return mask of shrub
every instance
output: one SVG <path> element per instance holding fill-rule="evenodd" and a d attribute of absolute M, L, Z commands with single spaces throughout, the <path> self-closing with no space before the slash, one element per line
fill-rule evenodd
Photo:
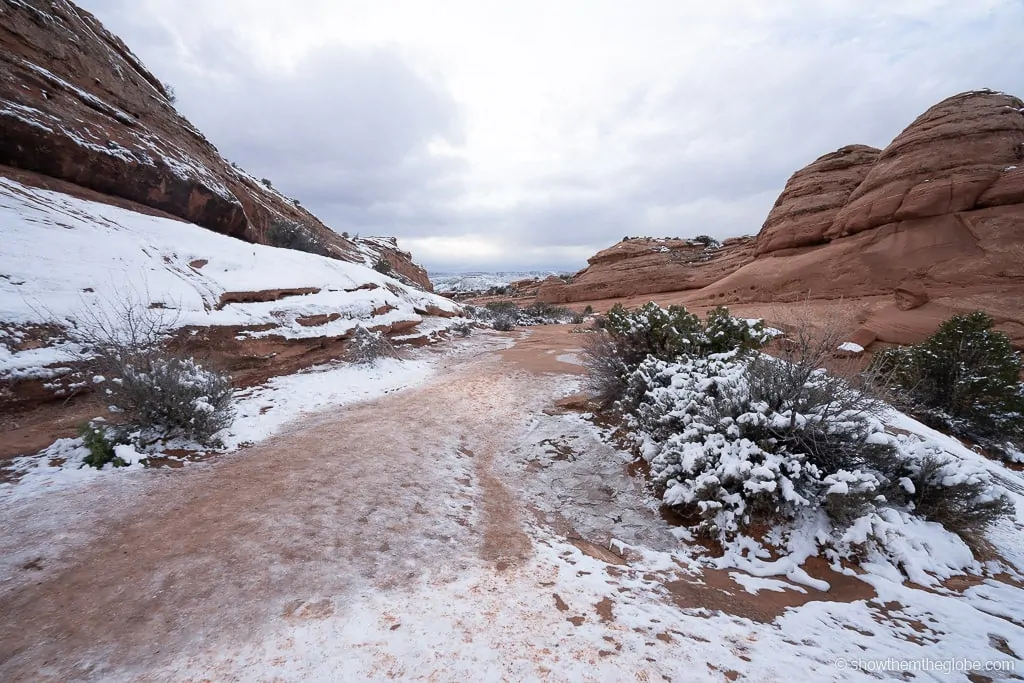
<path fill-rule="evenodd" d="M 82 461 L 85 465 L 100 469 L 110 462 L 115 467 L 125 466 L 127 463 L 117 457 L 114 448 L 115 444 L 108 438 L 103 430 L 89 423 L 85 423 L 79 427 L 79 434 L 89 453 Z"/>
<path fill-rule="evenodd" d="M 589 316 L 594 314 L 594 310 L 592 306 L 588 304 L 584 309 L 582 313 L 583 313 L 584 316 Z"/>
<path fill-rule="evenodd" d="M 608 334 L 600 333 L 589 334 L 583 339 L 581 356 L 587 371 L 586 382 L 589 392 L 601 407 L 608 408 L 623 397 L 627 388 L 629 369 L 623 358 L 619 354 L 619 348 Z M 604 318 L 595 319 L 595 325 Z"/>
<path fill-rule="evenodd" d="M 502 310 L 494 313 L 492 320 L 492 326 L 494 330 L 506 332 L 514 329 L 516 324 L 516 319 L 514 311 Z"/>
<path fill-rule="evenodd" d="M 927 520 L 937 522 L 965 538 L 969 543 L 995 521 L 1014 514 L 1014 507 L 1008 498 L 992 494 L 988 474 L 983 472 L 963 472 L 954 458 L 945 453 L 929 453 L 917 462 L 909 478 L 913 487 L 912 499 L 916 512 Z"/>
<path fill-rule="evenodd" d="M 1024 440 L 1024 386 L 1020 381 L 1022 366 L 1019 354 L 1015 353 L 1007 336 L 993 330 L 993 319 L 983 312 L 955 316 L 944 322 L 930 338 L 915 346 L 888 349 L 877 356 L 874 368 L 890 375 L 894 384 L 901 389 L 910 409 L 935 426 L 940 426 L 1006 454 L 1007 446 L 1018 445 Z"/>
<path fill-rule="evenodd" d="M 629 374 L 649 357 L 666 361 L 672 361 L 687 356 L 699 357 L 731 350 L 746 351 L 760 347 L 770 338 L 759 321 L 749 321 L 731 317 L 724 306 L 711 311 L 704 322 L 683 307 L 675 306 L 664 309 L 652 302 L 630 311 L 618 304 L 604 317 L 595 320 L 595 326 L 605 330 L 605 338 L 591 338 L 585 343 L 584 361 L 591 377 L 591 386 L 601 404 L 607 407 L 624 396 Z"/>
<path fill-rule="evenodd" d="M 374 364 L 381 358 L 395 357 L 396 353 L 390 342 L 383 333 L 371 331 L 358 324 L 347 349 L 347 357 L 352 362 L 360 364 Z"/>
<path fill-rule="evenodd" d="M 708 235 L 699 235 L 691 239 L 692 242 L 696 242 L 704 245 L 706 249 L 711 250 L 721 248 L 721 243 L 716 239 Z"/>
<path fill-rule="evenodd" d="M 451 326 L 450 330 L 454 335 L 461 337 L 467 337 L 471 336 L 472 330 L 472 326 L 467 322 L 461 321 Z"/>
<path fill-rule="evenodd" d="M 118 377 L 106 384 L 108 396 L 132 423 L 160 438 L 181 437 L 205 445 L 213 445 L 216 433 L 230 425 L 233 415 L 231 404 L 233 397 L 230 377 L 204 368 L 191 358 L 154 352 L 133 354 L 115 361 L 119 366 Z"/>
<path fill-rule="evenodd" d="M 388 261 L 383 257 L 379 257 L 373 265 L 373 270 L 379 273 L 389 276 L 393 274 L 393 269 L 389 261 Z"/>
<path fill-rule="evenodd" d="M 142 439 L 160 439 L 180 437 L 206 445 L 215 445 L 214 435 L 231 423 L 233 394 L 229 377 L 203 367 L 193 358 L 168 351 L 164 344 L 175 321 L 164 308 L 149 308 L 138 296 L 128 293 L 121 298 L 80 312 L 69 335 L 82 346 L 81 359 L 91 374 L 102 377 L 101 389 L 107 400 L 124 415 L 124 429 L 137 431 Z"/>
<path fill-rule="evenodd" d="M 267 241 L 271 246 L 302 251 L 321 256 L 330 256 L 330 251 L 322 243 L 312 236 L 306 228 L 295 222 L 279 219 L 271 223 L 266 235 Z"/>
<path fill-rule="evenodd" d="M 995 488 L 987 472 L 913 439 L 888 436 L 869 408 L 878 401 L 857 398 L 853 390 L 819 372 L 809 377 L 804 391 L 790 392 L 789 398 L 772 405 L 760 394 L 756 376 L 759 357 L 745 358 L 734 352 L 702 358 L 688 358 L 672 363 L 648 357 L 630 377 L 628 393 L 641 397 L 626 422 L 636 438 L 664 503 L 697 520 L 692 527 L 726 545 L 761 524 L 793 522 L 806 515 L 824 512 L 836 532 L 828 542 L 836 542 L 848 530 L 890 507 L 942 523 L 968 538 L 1011 512 L 1009 501 Z M 781 375 L 784 379 L 774 397 L 789 392 L 788 374 Z"/>

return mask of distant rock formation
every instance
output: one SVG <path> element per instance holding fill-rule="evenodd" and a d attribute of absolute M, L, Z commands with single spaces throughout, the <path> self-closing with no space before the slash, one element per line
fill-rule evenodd
<path fill-rule="evenodd" d="M 254 242 L 269 243 L 273 225 L 297 226 L 336 258 L 373 265 L 379 258 L 388 261 L 396 272 L 421 287 L 430 290 L 428 274 L 405 253 L 382 244 L 360 246 L 334 232 L 291 199 L 224 159 L 213 145 L 174 108 L 172 95 L 117 36 L 112 35 L 90 14 L 67 0 L 21 0 L 0 3 L 0 156 L 0 175 L 11 176 L 2 166 L 12 167 L 71 183 L 96 192 L 147 207 L 224 234 Z M 29 176 L 19 175 L 20 182 L 31 181 Z"/>
<path fill-rule="evenodd" d="M 753 259 L 754 237 L 728 239 L 720 246 L 708 246 L 701 241 L 673 238 L 635 238 L 622 241 L 588 259 L 588 267 L 572 277 L 568 282 L 556 277 L 548 278 L 541 283 L 537 296 L 537 301 L 559 304 L 702 288 L 716 281 Z"/>
<path fill-rule="evenodd" d="M 984 90 L 955 95 L 930 108 L 881 151 L 864 145 L 847 146 L 821 157 L 792 175 L 756 237 L 726 241 L 721 249 L 711 250 L 684 240 L 633 239 L 613 246 L 589 259 L 589 266 L 566 283 L 552 279 L 542 284 L 536 298 L 553 304 L 620 299 L 635 304 L 644 296 L 700 308 L 723 304 L 742 307 L 750 313 L 767 315 L 776 308 L 810 299 L 839 301 L 858 316 L 855 344 L 866 347 L 876 341 L 901 344 L 919 342 L 954 312 L 986 310 L 1018 348 L 1024 348 L 1024 102 L 1011 95 Z"/>

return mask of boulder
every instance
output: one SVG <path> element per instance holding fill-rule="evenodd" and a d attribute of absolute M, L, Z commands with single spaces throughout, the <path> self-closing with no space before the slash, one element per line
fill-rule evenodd
<path fill-rule="evenodd" d="M 894 293 L 897 308 L 903 311 L 909 311 L 921 307 L 929 301 L 927 290 L 922 286 L 918 284 L 908 284 L 896 289 Z"/>

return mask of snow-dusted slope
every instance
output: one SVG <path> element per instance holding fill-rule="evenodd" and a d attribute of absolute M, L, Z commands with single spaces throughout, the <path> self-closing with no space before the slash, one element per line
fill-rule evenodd
<path fill-rule="evenodd" d="M 551 275 L 558 275 L 556 271 L 512 271 L 508 272 L 481 272 L 449 273 L 443 272 L 431 273 L 431 280 L 436 290 L 440 292 L 476 292 L 485 291 L 493 287 L 506 286 L 513 281 L 528 279 L 543 279 Z"/>
<path fill-rule="evenodd" d="M 450 315 L 459 309 L 449 300 L 412 288 L 364 266 L 285 249 L 250 244 L 184 222 L 142 214 L 0 179 L 0 379 L 61 358 L 45 348 L 16 351 L 19 331 L 28 325 L 77 318 L 87 308 L 108 307 L 127 297 L 169 310 L 177 325 L 270 327 L 242 332 L 251 336 L 279 335 L 288 338 L 342 336 L 358 324 L 395 331 L 414 330 L 427 314 Z"/>

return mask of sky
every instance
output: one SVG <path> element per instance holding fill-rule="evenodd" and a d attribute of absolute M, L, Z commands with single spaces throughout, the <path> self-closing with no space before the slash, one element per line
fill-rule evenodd
<path fill-rule="evenodd" d="M 930 106 L 963 90 L 990 88 L 1024 96 L 1024 58 L 1019 48 L 1024 11 L 1022 0 L 797 0 L 770 2 L 759 0 L 429 0 L 77 0 L 127 43 L 177 95 L 177 107 L 230 159 L 290 195 L 338 232 L 393 236 L 431 271 L 578 269 L 591 255 L 627 236 L 755 235 L 791 174 L 823 154 L 855 142 L 882 147 Z"/>

